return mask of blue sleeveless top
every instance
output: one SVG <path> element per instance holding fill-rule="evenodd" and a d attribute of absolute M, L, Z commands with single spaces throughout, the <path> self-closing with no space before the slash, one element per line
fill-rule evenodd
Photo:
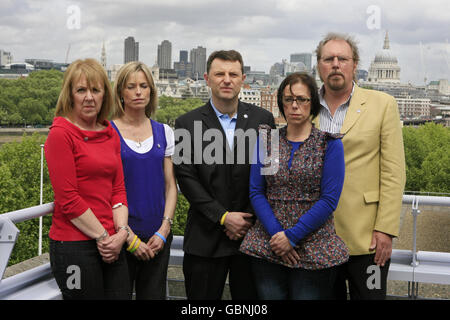
<path fill-rule="evenodd" d="M 128 205 L 129 215 L 128 220 L 128 224 L 138 237 L 145 238 L 151 237 L 161 226 L 164 213 L 165 203 L 165 183 L 163 166 L 165 151 L 167 145 L 163 123 L 162 124 L 150 119 L 153 133 L 153 145 L 150 151 L 141 155 L 129 148 L 118 129 L 113 121 L 111 121 L 112 126 L 118 133 L 120 137 L 121 147 L 121 154 Z"/>

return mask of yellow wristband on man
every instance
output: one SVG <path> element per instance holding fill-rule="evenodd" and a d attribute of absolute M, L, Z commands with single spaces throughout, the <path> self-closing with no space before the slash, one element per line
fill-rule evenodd
<path fill-rule="evenodd" d="M 220 225 L 224 225 L 225 219 L 229 212 L 227 210 L 223 215 L 220 221 Z"/>

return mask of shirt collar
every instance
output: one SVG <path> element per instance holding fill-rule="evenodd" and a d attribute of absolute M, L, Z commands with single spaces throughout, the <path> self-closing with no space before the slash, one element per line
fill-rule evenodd
<path fill-rule="evenodd" d="M 328 106 L 324 98 L 325 89 L 324 85 L 322 85 L 319 91 L 320 104 L 325 107 L 328 108 Z M 352 81 L 352 89 L 351 93 L 346 101 L 341 105 L 345 106 L 349 105 L 349 103 L 351 99 L 354 92 L 355 86 L 355 81 Z"/>
<path fill-rule="evenodd" d="M 215 106 L 212 99 L 210 99 L 210 103 L 214 111 L 219 119 L 223 118 L 227 118 L 227 117 L 229 118 L 228 114 L 221 113 Z M 237 119 L 237 112 L 230 118 L 231 119 Z"/>

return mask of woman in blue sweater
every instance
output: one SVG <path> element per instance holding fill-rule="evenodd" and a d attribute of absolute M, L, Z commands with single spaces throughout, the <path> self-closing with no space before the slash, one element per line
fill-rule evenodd
<path fill-rule="evenodd" d="M 250 196 L 257 220 L 242 242 L 241 251 L 253 257 L 252 266 L 259 297 L 263 299 L 333 299 L 332 291 L 337 266 L 348 260 L 348 249 L 342 240 L 335 234 L 333 213 L 338 203 L 343 184 L 345 171 L 343 145 L 339 136 L 320 131 L 313 126 L 311 119 L 318 115 L 320 104 L 315 80 L 306 73 L 295 73 L 288 76 L 280 85 L 277 95 L 278 105 L 281 113 L 287 121 L 287 126 L 278 130 L 279 145 L 271 151 L 270 128 L 264 127 L 269 133 L 259 139 L 250 175 Z M 263 153 L 272 158 L 278 157 L 278 166 L 270 172 L 268 168 L 264 168 Z M 262 145 L 267 145 L 268 150 L 259 150 Z"/>
<path fill-rule="evenodd" d="M 136 299 L 165 299 L 167 270 L 170 253 L 170 246 L 172 239 L 171 227 L 173 220 L 177 198 L 177 192 L 172 161 L 171 157 L 174 149 L 174 133 L 170 127 L 154 121 L 149 117 L 156 111 L 157 103 L 157 93 L 151 73 L 146 65 L 140 62 L 131 62 L 124 65 L 119 71 L 115 81 L 114 90 L 117 109 L 112 124 L 119 134 L 121 143 L 121 152 L 129 212 L 128 224 L 130 228 L 127 240 L 127 260 L 131 284 L 131 288 L 135 287 Z"/>

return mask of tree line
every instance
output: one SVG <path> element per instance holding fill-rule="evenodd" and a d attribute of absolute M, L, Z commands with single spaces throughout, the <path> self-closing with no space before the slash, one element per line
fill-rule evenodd
<path fill-rule="evenodd" d="M 0 126 L 23 126 L 27 125 L 42 126 L 47 126 L 52 123 L 54 116 L 56 105 L 62 85 L 63 73 L 56 70 L 43 70 L 33 72 L 27 77 L 13 80 L 7 79 L 0 79 Z M 173 127 L 177 116 L 203 104 L 201 100 L 197 98 L 181 99 L 162 96 L 159 99 L 159 107 L 156 116 L 156 120 L 169 125 Z"/>
<path fill-rule="evenodd" d="M 9 79 L 0 79 L 0 126 L 12 126 L 39 125 L 48 125 L 52 122 L 56 105 L 62 84 L 63 73 L 56 70 L 37 71 L 30 73 L 28 77 L 13 80 Z"/>
<path fill-rule="evenodd" d="M 442 126 L 441 124 L 428 123 L 418 127 L 413 127 L 409 126 L 403 128 L 403 133 L 405 153 L 406 171 L 407 180 L 405 190 L 427 192 L 450 193 L 450 128 Z"/>

